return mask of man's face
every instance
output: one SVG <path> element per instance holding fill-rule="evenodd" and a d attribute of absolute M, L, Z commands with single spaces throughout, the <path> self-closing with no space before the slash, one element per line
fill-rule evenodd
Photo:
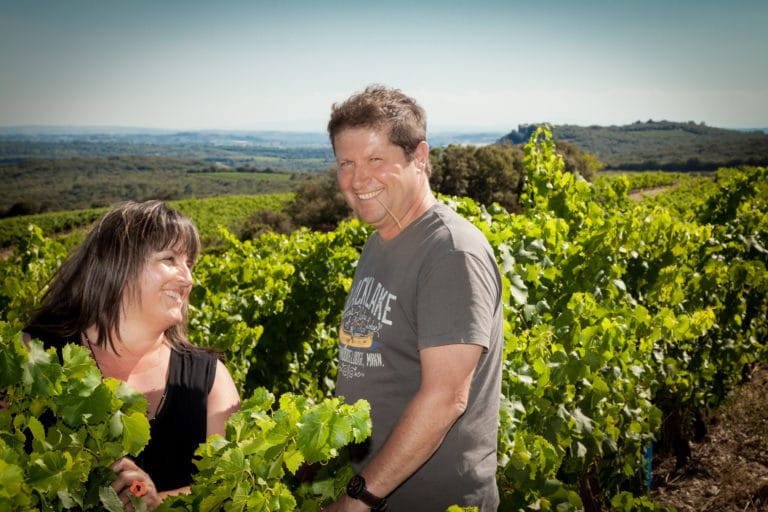
<path fill-rule="evenodd" d="M 347 128 L 336 135 L 334 142 L 338 171 L 338 183 L 347 203 L 361 220 L 376 228 L 384 239 L 392 238 L 423 212 L 422 206 L 425 190 L 429 193 L 428 178 L 425 172 L 425 162 L 429 152 L 425 141 L 420 144 L 411 160 L 407 158 L 403 149 L 391 143 L 386 132 L 369 128 Z"/>

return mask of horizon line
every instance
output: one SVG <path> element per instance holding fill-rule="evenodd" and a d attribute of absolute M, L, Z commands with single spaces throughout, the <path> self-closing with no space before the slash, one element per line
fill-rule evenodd
<path fill-rule="evenodd" d="M 304 134 L 326 134 L 325 130 L 274 128 L 167 128 L 113 124 L 51 124 L 31 123 L 29 124 L 0 124 L 0 130 L 6 131 L 17 130 L 44 130 L 64 129 L 72 131 L 81 130 L 98 133 L 99 130 L 112 130 L 175 133 L 190 132 L 268 132 Z M 523 126 L 535 126 L 548 125 L 553 126 L 602 127 L 600 128 L 630 126 L 634 124 L 653 122 L 665 122 L 681 124 L 691 124 L 715 128 L 744 131 L 745 130 L 768 131 L 768 123 L 762 126 L 718 126 L 709 124 L 704 121 L 673 121 L 666 119 L 650 119 L 646 120 L 637 120 L 623 124 L 588 124 L 566 123 L 557 124 L 545 121 L 537 122 L 518 123 L 514 128 L 500 129 L 502 128 L 441 126 L 427 129 L 428 133 L 445 133 L 449 132 L 472 133 L 509 133 L 517 130 Z"/>

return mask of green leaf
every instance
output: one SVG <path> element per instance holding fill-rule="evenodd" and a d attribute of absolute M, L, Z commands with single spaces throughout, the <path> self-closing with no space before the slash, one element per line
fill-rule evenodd
<path fill-rule="evenodd" d="M 352 418 L 349 416 L 337 416 L 331 424 L 331 428 L 329 438 L 329 443 L 332 448 L 340 448 L 348 444 L 353 439 L 351 439 L 353 431 L 352 426 Z"/>
<path fill-rule="evenodd" d="M 510 294 L 515 300 L 518 305 L 523 305 L 527 303 L 528 299 L 528 289 L 520 276 L 516 274 L 511 274 L 513 275 L 508 275 L 510 283 Z"/>
<path fill-rule="evenodd" d="M 23 368 L 25 361 L 25 354 L 26 350 L 23 347 L 23 342 L 16 338 L 5 344 L 4 342 L 0 354 L 0 389 L 12 386 L 21 382 L 23 375 Z"/>
<path fill-rule="evenodd" d="M 78 380 L 91 379 L 101 380 L 101 376 L 91 355 L 89 350 L 82 346 L 69 343 L 62 348 L 63 369 L 69 378 L 73 378 Z"/>
<path fill-rule="evenodd" d="M 72 471 L 73 467 L 73 463 L 72 456 L 67 452 L 48 452 L 40 456 L 35 458 L 29 468 L 29 474 L 27 483 L 34 489 L 44 494 L 55 493 L 62 490 L 68 489 L 67 472 Z"/>
<path fill-rule="evenodd" d="M 250 497 L 249 486 L 245 485 L 242 482 L 237 484 L 237 485 L 232 493 L 230 499 L 232 505 L 228 504 L 227 509 L 232 511 L 241 510 L 248 510 L 248 502 Z"/>
<path fill-rule="evenodd" d="M 300 450 L 287 450 L 283 457 L 284 462 L 288 470 L 293 474 L 295 474 L 304 462 L 304 456 Z"/>
<path fill-rule="evenodd" d="M 360 399 L 351 406 L 345 406 L 341 409 L 345 414 L 349 414 L 348 418 L 353 440 L 358 443 L 363 441 L 368 438 L 371 434 L 370 403 L 364 399 Z"/>
<path fill-rule="evenodd" d="M 30 387 L 30 393 L 33 395 L 38 395 L 46 397 L 57 395 L 61 392 L 61 383 L 60 381 L 62 370 L 54 349 L 44 350 L 42 343 L 38 340 L 31 340 L 29 344 L 29 348 L 28 352 L 29 356 L 28 363 L 23 366 L 24 370 L 23 380 L 26 385 Z"/>
<path fill-rule="evenodd" d="M 125 512 L 126 509 L 115 490 L 110 486 L 104 486 L 99 489 L 99 498 L 101 503 L 108 512 Z"/>
<path fill-rule="evenodd" d="M 112 394 L 108 388 L 102 384 L 100 379 L 97 375 L 94 380 L 90 378 L 78 381 L 68 381 L 61 394 L 54 398 L 54 402 L 57 406 L 59 415 L 69 425 L 76 428 L 85 423 L 94 424 L 106 421 L 111 411 L 112 405 Z"/>
<path fill-rule="evenodd" d="M 9 464 L 0 457 L 0 500 L 7 498 L 15 498 L 21 493 L 25 483 L 23 470 L 20 466 L 13 464 Z"/>
<path fill-rule="evenodd" d="M 33 436 L 36 441 L 43 443 L 45 442 L 45 429 L 42 423 L 34 416 L 30 416 L 28 419 L 28 427 Z"/>
<path fill-rule="evenodd" d="M 105 378 L 104 383 L 114 394 L 119 401 L 118 407 L 125 413 L 138 413 L 143 415 L 147 415 L 147 402 L 143 394 L 135 390 L 126 383 L 120 380 L 112 378 Z"/>
<path fill-rule="evenodd" d="M 206 488 L 199 506 L 200 512 L 210 512 L 215 511 L 226 510 L 228 509 L 222 505 L 232 496 L 232 486 L 214 485 L 214 486 Z"/>
<path fill-rule="evenodd" d="M 149 422 L 144 414 L 136 412 L 128 414 L 117 413 L 121 421 L 123 428 L 122 445 L 126 452 L 132 455 L 138 455 L 148 442 L 150 437 L 150 427 Z"/>
<path fill-rule="evenodd" d="M 314 409 L 303 416 L 300 424 L 297 442 L 307 462 L 312 463 L 326 459 L 327 448 L 329 436 L 328 421 L 330 414 L 326 411 Z"/>
<path fill-rule="evenodd" d="M 215 474 L 220 478 L 226 481 L 237 482 L 241 479 L 243 474 L 248 470 L 248 465 L 243 455 L 242 451 L 238 448 L 229 448 L 221 455 L 218 466 L 216 467 Z"/>

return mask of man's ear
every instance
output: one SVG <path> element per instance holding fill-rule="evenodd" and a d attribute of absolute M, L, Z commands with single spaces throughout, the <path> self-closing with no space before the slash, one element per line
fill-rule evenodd
<path fill-rule="evenodd" d="M 416 148 L 414 152 L 414 158 L 417 162 L 417 164 L 421 170 L 426 170 L 429 157 L 429 147 L 427 141 L 421 141 Z"/>

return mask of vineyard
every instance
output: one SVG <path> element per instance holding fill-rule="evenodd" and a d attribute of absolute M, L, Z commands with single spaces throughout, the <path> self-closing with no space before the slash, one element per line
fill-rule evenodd
<path fill-rule="evenodd" d="M 724 401 L 750 365 L 768 361 L 768 168 L 719 169 L 712 178 L 677 177 L 677 187 L 638 202 L 627 197 L 632 177 L 618 176 L 593 185 L 565 171 L 547 129 L 538 129 L 525 148 L 527 180 L 522 199 L 526 213 L 513 216 L 496 205 L 479 205 L 468 199 L 443 196 L 439 198 L 481 228 L 493 246 L 505 285 L 505 346 L 500 423 L 498 473 L 502 511 L 663 511 L 649 496 L 651 453 L 672 453 L 684 462 L 703 415 Z M 242 409 L 229 420 L 226 437 L 214 437 L 199 448 L 198 472 L 190 494 L 165 501 L 162 510 L 318 510 L 340 493 L 351 474 L 343 447 L 371 434 L 367 403 L 345 404 L 334 396 L 338 323 L 357 259 L 371 227 L 349 220 L 327 234 L 300 229 L 289 235 L 266 234 L 243 242 L 225 228 L 215 231 L 217 206 L 197 209 L 192 202 L 175 205 L 199 223 L 204 238 L 218 242 L 197 261 L 190 310 L 191 341 L 221 350 L 244 398 Z M 148 423 L 142 414 L 143 398 L 113 379 L 102 381 L 85 348 L 70 346 L 61 359 L 35 341 L 28 348 L 19 340 L 24 318 L 71 244 L 34 227 L 25 231 L 11 257 L 0 262 L 0 398 L 9 404 L 0 414 L 0 510 L 124 509 L 110 492 L 107 465 L 118 456 L 137 454 L 148 440 Z"/>
<path fill-rule="evenodd" d="M 222 196 L 191 200 L 187 199 L 167 202 L 173 207 L 183 211 L 195 221 L 202 235 L 202 241 L 206 246 L 217 245 L 222 242 L 217 231 L 220 226 L 232 231 L 240 227 L 248 218 L 260 209 L 280 210 L 293 195 L 289 193 L 274 194 L 245 196 L 241 195 Z M 0 248 L 10 247 L 26 236 L 30 224 L 39 227 L 44 235 L 56 235 L 89 226 L 93 222 L 109 209 L 105 207 L 88 209 L 45 213 L 0 219 Z M 71 244 L 80 241 L 77 236 L 67 242 Z"/>

